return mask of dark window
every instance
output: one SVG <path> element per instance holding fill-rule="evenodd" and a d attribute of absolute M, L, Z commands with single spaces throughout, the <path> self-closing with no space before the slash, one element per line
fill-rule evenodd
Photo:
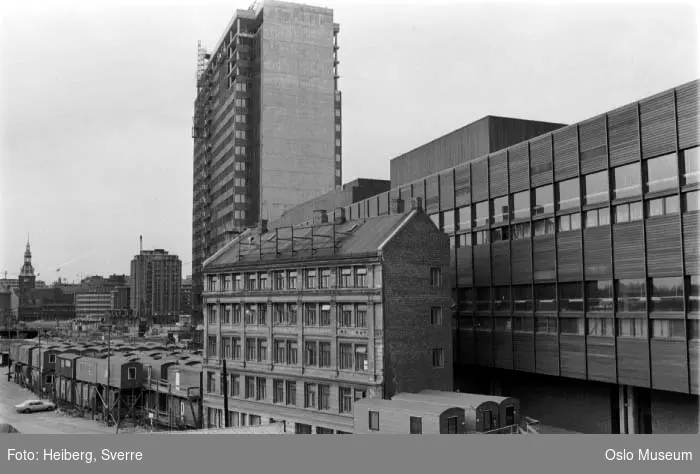
<path fill-rule="evenodd" d="M 433 287 L 438 287 L 442 286 L 442 277 L 441 268 L 437 267 L 432 267 L 434 268 L 430 268 L 430 285 Z"/>
<path fill-rule="evenodd" d="M 654 199 L 646 201 L 647 213 L 647 217 L 652 217 L 656 216 L 674 214 L 680 211 L 679 199 L 677 195 L 672 195 L 664 198 Z"/>
<path fill-rule="evenodd" d="M 494 318 L 494 330 L 501 332 L 510 332 L 512 328 L 511 322 L 511 318 L 499 317 Z"/>
<path fill-rule="evenodd" d="M 456 417 L 448 417 L 447 420 L 447 434 L 458 434 L 458 418 Z"/>
<path fill-rule="evenodd" d="M 509 218 L 509 213 L 508 196 L 503 196 L 492 200 L 492 223 L 498 224 L 501 223 L 507 223 Z"/>
<path fill-rule="evenodd" d="M 663 311 L 680 312 L 684 311 L 683 298 L 683 277 L 667 277 L 665 278 L 654 278 L 650 280 L 650 311 Z"/>
<path fill-rule="evenodd" d="M 420 417 L 415 417 L 411 416 L 410 419 L 410 434 L 422 434 L 422 418 Z"/>
<path fill-rule="evenodd" d="M 319 342 L 319 367 L 331 367 L 331 342 Z"/>
<path fill-rule="evenodd" d="M 476 311 L 489 311 L 491 302 L 490 288 L 486 287 L 476 288 Z"/>
<path fill-rule="evenodd" d="M 494 242 L 505 241 L 509 240 L 509 228 L 506 226 L 500 228 L 492 229 L 491 234 L 491 241 Z"/>
<path fill-rule="evenodd" d="M 585 191 L 584 204 L 588 205 L 598 203 L 607 202 L 609 198 L 609 194 L 608 171 L 601 171 L 601 172 L 590 174 L 585 177 Z"/>
<path fill-rule="evenodd" d="M 532 287 L 529 285 L 518 285 L 512 287 L 513 295 L 514 311 L 527 312 L 531 312 L 533 309 L 533 304 Z"/>
<path fill-rule="evenodd" d="M 572 231 L 581 229 L 581 217 L 580 213 L 575 213 L 569 215 L 559 216 L 558 219 L 559 224 L 557 229 L 561 232 Z"/>
<path fill-rule="evenodd" d="M 559 292 L 559 310 L 563 312 L 584 312 L 583 288 L 582 283 L 575 282 L 577 283 L 560 283 L 558 288 Z"/>
<path fill-rule="evenodd" d="M 555 317 L 535 317 L 535 331 L 538 333 L 547 333 L 558 334 L 558 319 Z"/>
<path fill-rule="evenodd" d="M 534 200 L 532 214 L 534 216 L 553 212 L 554 204 L 553 189 L 553 185 L 545 185 L 534 190 Z"/>
<path fill-rule="evenodd" d="M 299 423 L 295 423 L 295 434 L 312 434 L 312 427 L 311 425 Z"/>
<path fill-rule="evenodd" d="M 514 317 L 512 324 L 514 332 L 533 332 L 534 328 L 534 321 L 532 317 Z"/>
<path fill-rule="evenodd" d="M 432 308 L 431 309 L 431 325 L 442 325 L 443 320 L 442 313 L 442 308 L 436 307 Z"/>
<path fill-rule="evenodd" d="M 492 317 L 476 317 L 474 321 L 475 321 L 475 329 L 483 331 L 491 331 L 493 327 Z"/>
<path fill-rule="evenodd" d="M 443 231 L 447 233 L 452 233 L 455 229 L 455 212 L 456 211 L 452 210 L 442 212 L 442 217 Z"/>
<path fill-rule="evenodd" d="M 318 410 L 326 410 L 330 409 L 330 385 L 320 384 L 318 387 L 319 395 L 318 399 L 319 403 Z"/>
<path fill-rule="evenodd" d="M 585 335 L 585 320 L 582 318 L 561 318 L 559 321 L 560 334 L 581 335 Z"/>
<path fill-rule="evenodd" d="M 433 349 L 432 354 L 432 359 L 433 367 L 436 368 L 440 368 L 444 367 L 444 351 L 441 347 L 437 349 Z"/>
<path fill-rule="evenodd" d="M 458 209 L 458 213 L 457 217 L 458 219 L 457 225 L 459 230 L 471 229 L 472 225 L 471 212 L 471 206 L 467 205 Z"/>
<path fill-rule="evenodd" d="M 607 225 L 611 224 L 610 223 L 610 213 L 608 208 L 602 208 L 594 210 L 587 211 L 585 215 L 586 216 L 585 227 L 589 228 Z"/>
<path fill-rule="evenodd" d="M 580 206 L 580 182 L 578 178 L 575 178 L 560 182 L 557 184 L 558 192 L 558 201 L 557 210 L 563 210 L 577 208 Z"/>
<path fill-rule="evenodd" d="M 590 281 L 586 282 L 586 312 L 612 312 L 614 309 L 614 304 L 612 290 L 613 288 L 612 281 L 606 280 L 601 281 Z"/>
<path fill-rule="evenodd" d="M 647 319 L 629 318 L 630 319 L 617 319 L 617 337 L 644 338 L 646 338 L 648 333 L 647 328 Z"/>
<path fill-rule="evenodd" d="M 678 165 L 676 153 L 666 155 L 645 161 L 646 175 L 646 192 L 653 192 L 676 188 L 678 184 Z"/>
<path fill-rule="evenodd" d="M 473 289 L 471 288 L 458 288 L 458 302 L 460 311 L 465 311 L 469 312 L 473 311 L 474 307 L 473 296 L 474 298 Z"/>
<path fill-rule="evenodd" d="M 687 330 L 687 340 L 700 340 L 700 320 L 691 320 L 686 320 Z"/>
<path fill-rule="evenodd" d="M 590 336 L 607 337 L 613 337 L 615 333 L 614 329 L 615 325 L 615 320 L 611 318 L 588 318 L 587 321 L 588 328 L 586 333 Z"/>
<path fill-rule="evenodd" d="M 557 311 L 556 300 L 556 288 L 554 284 L 536 284 L 535 289 L 536 311 Z"/>
<path fill-rule="evenodd" d="M 700 210 L 700 192 L 696 191 L 692 192 L 684 193 L 683 198 L 684 196 L 684 212 L 691 212 Z"/>
<path fill-rule="evenodd" d="M 489 221 L 489 201 L 484 201 L 479 203 L 476 203 L 475 208 L 476 212 L 474 222 L 474 224 L 476 227 L 488 225 Z"/>
<path fill-rule="evenodd" d="M 513 194 L 513 213 L 512 215 L 513 219 L 529 219 L 531 210 L 530 199 L 530 191 L 523 191 L 518 193 Z"/>
<path fill-rule="evenodd" d="M 632 164 L 614 168 L 614 178 L 613 199 L 618 199 L 636 196 L 641 194 L 641 167 L 639 163 L 634 163 Z"/>
<path fill-rule="evenodd" d="M 554 218 L 547 218 L 541 219 L 533 222 L 534 232 L 534 236 L 539 236 L 552 235 L 555 233 Z"/>
<path fill-rule="evenodd" d="M 688 283 L 687 288 L 687 298 L 686 302 L 687 306 L 687 310 L 690 312 L 700 312 L 700 276 L 687 276 Z"/>
<path fill-rule="evenodd" d="M 273 403 L 284 403 L 284 380 L 273 380 Z"/>
<path fill-rule="evenodd" d="M 646 312 L 646 282 L 642 279 L 629 279 L 627 280 L 617 280 L 617 312 Z"/>
<path fill-rule="evenodd" d="M 683 155 L 684 175 L 683 184 L 686 185 L 692 184 L 700 182 L 700 147 L 683 150 Z"/>
<path fill-rule="evenodd" d="M 378 431 L 379 429 L 379 412 L 375 411 L 369 411 L 369 429 L 373 431 Z"/>
<path fill-rule="evenodd" d="M 339 387 L 340 407 L 340 413 L 352 413 L 353 397 L 352 393 L 352 389 L 347 387 Z"/>
<path fill-rule="evenodd" d="M 651 324 L 651 337 L 655 339 L 684 339 L 686 336 L 685 320 L 683 319 L 672 320 L 658 319 L 650 320 Z"/>
<path fill-rule="evenodd" d="M 614 211 L 614 223 L 622 223 L 641 220 L 643 219 L 643 211 L 641 202 L 634 202 L 615 206 Z"/>
<path fill-rule="evenodd" d="M 471 233 L 467 233 L 465 234 L 461 234 L 457 236 L 458 247 L 468 247 L 472 246 L 472 235 Z"/>
<path fill-rule="evenodd" d="M 490 233 L 487 229 L 483 231 L 478 231 L 474 233 L 475 243 L 475 245 L 489 244 L 490 242 Z"/>
<path fill-rule="evenodd" d="M 493 297 L 494 311 L 510 311 L 511 307 L 510 287 L 506 286 L 500 287 L 493 287 Z"/>
<path fill-rule="evenodd" d="M 513 240 L 528 239 L 531 237 L 531 231 L 530 222 L 522 223 L 516 224 L 511 226 L 511 237 Z"/>

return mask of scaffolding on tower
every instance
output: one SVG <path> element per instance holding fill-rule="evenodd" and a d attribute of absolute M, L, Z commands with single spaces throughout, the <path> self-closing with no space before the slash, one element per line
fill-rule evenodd
<path fill-rule="evenodd" d="M 202 45 L 201 41 L 198 41 L 197 69 L 197 81 L 199 82 L 202 76 L 206 70 L 208 64 L 208 60 L 210 56 Z"/>

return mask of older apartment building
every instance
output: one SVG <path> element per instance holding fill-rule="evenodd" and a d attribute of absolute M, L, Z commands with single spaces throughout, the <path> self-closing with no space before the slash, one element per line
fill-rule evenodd
<path fill-rule="evenodd" d="M 223 425 L 224 395 L 228 396 L 229 420 L 232 426 L 284 420 L 288 430 L 298 433 L 348 433 L 353 431 L 353 403 L 360 398 L 389 397 L 398 392 L 416 392 L 424 389 L 453 390 L 450 284 L 447 280 L 450 252 L 447 238 L 421 209 L 421 200 L 415 200 L 408 212 L 348 222 L 340 215 L 331 223 L 321 211 L 312 227 L 280 228 L 268 232 L 264 225 L 255 231 L 247 231 L 205 262 L 205 414 L 211 427 Z M 226 380 L 222 378 L 222 361 L 226 359 Z M 392 205 L 399 207 L 403 202 L 398 200 Z"/>

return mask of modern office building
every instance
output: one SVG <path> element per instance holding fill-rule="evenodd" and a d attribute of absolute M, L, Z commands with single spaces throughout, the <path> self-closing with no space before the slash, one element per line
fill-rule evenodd
<path fill-rule="evenodd" d="M 106 318 L 110 314 L 112 302 L 112 295 L 109 293 L 94 293 L 76 293 L 74 296 L 75 314 L 78 319 L 85 319 L 93 317 Z"/>
<path fill-rule="evenodd" d="M 180 310 L 180 288 L 182 276 L 182 263 L 178 256 L 170 254 L 161 248 L 153 250 L 141 250 L 140 254 L 135 256 L 131 262 L 130 290 L 131 310 L 136 317 L 143 318 L 156 322 L 166 322 L 166 320 L 176 320 Z"/>
<path fill-rule="evenodd" d="M 266 0 L 246 10 L 237 10 L 218 43 L 209 53 L 200 47 L 193 130 L 194 144 L 193 249 L 194 295 L 196 309 L 200 306 L 202 262 L 225 244 L 233 235 L 257 224 L 261 218 L 273 221 L 289 208 L 333 189 L 341 184 L 341 96 L 338 86 L 338 24 L 333 22 L 333 10 L 300 4 Z"/>
<path fill-rule="evenodd" d="M 242 234 L 205 263 L 205 404 L 210 424 L 218 426 L 223 416 L 222 359 L 227 361 L 228 415 L 233 425 L 258 423 L 269 418 L 286 421 L 289 431 L 303 434 L 353 432 L 353 402 L 359 398 L 390 397 L 395 393 L 420 391 L 424 389 L 453 390 L 452 332 L 450 327 L 451 295 L 446 275 L 449 269 L 449 246 L 447 237 L 430 221 L 417 200 L 407 212 L 357 221 L 346 221 L 340 216 L 332 223 L 320 212 L 314 225 L 305 227 L 251 230 Z"/>
<path fill-rule="evenodd" d="M 341 209 L 350 220 L 390 214 L 390 199 L 424 197 L 428 214 L 450 236 L 455 299 L 459 300 L 459 311 L 455 314 L 456 386 L 462 390 L 519 397 L 524 411 L 543 423 L 588 433 L 698 433 L 700 278 L 700 189 L 698 81 L 694 81 L 469 161 L 449 135 L 418 149 L 423 160 L 392 160 L 392 190 Z M 457 159 L 464 163 L 397 185 L 393 180 L 416 174 L 402 166 L 427 167 Z"/>

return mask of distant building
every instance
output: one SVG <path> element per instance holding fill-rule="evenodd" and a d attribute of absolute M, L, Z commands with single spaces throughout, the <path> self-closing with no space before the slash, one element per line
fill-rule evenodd
<path fill-rule="evenodd" d="M 182 280 L 181 287 L 181 301 L 180 310 L 183 312 L 188 313 L 192 311 L 192 276 L 188 274 L 188 277 Z"/>
<path fill-rule="evenodd" d="M 0 284 L 0 327 L 4 325 L 11 325 L 15 323 L 17 318 L 19 303 L 19 299 L 16 290 L 9 287 L 4 287 Z"/>
<path fill-rule="evenodd" d="M 31 260 L 32 257 L 29 240 L 26 245 L 26 248 L 24 256 L 24 262 L 19 275 L 20 306 L 28 306 L 32 304 L 30 294 L 31 290 L 35 288 L 36 277 L 34 274 L 34 269 Z"/>
<path fill-rule="evenodd" d="M 161 248 L 153 250 L 144 250 L 133 258 L 131 263 L 130 294 L 130 308 L 138 317 L 147 318 L 156 323 L 176 322 L 180 309 L 181 297 L 182 263 L 178 256 L 170 254 Z"/>
<path fill-rule="evenodd" d="M 19 279 L 4 278 L 0 278 L 0 288 L 20 289 L 19 288 Z"/>
<path fill-rule="evenodd" d="M 91 317 L 98 317 L 103 318 L 109 316 L 112 302 L 112 297 L 111 293 L 77 293 L 75 296 L 76 317 L 80 319 Z"/>
<path fill-rule="evenodd" d="M 129 286 L 120 286 L 115 288 L 110 291 L 111 297 L 111 301 L 110 310 L 113 312 L 118 312 L 121 314 L 126 314 L 130 309 L 131 300 L 130 298 L 131 290 Z"/>

